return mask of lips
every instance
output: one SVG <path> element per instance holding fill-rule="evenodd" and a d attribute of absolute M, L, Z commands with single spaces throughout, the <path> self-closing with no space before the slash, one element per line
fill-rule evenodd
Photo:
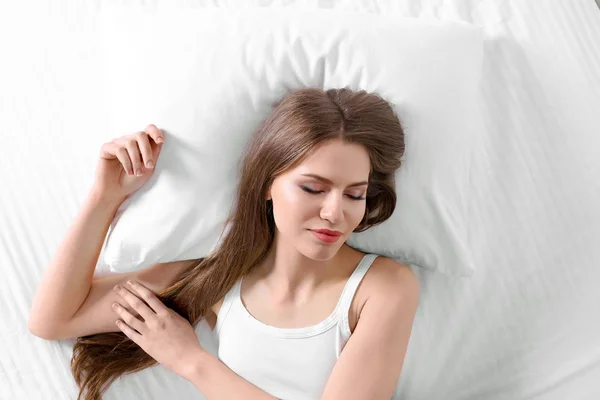
<path fill-rule="evenodd" d="M 324 229 L 320 229 L 316 230 L 310 230 L 316 238 L 325 243 L 330 244 L 335 243 L 342 236 L 341 232 L 328 230 Z"/>
<path fill-rule="evenodd" d="M 325 235 L 334 236 L 341 236 L 342 234 L 342 233 L 338 231 L 334 231 L 326 229 L 316 229 L 311 231 Z"/>

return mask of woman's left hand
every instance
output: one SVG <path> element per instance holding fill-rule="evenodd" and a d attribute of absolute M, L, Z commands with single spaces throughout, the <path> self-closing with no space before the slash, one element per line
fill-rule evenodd
<path fill-rule="evenodd" d="M 122 300 L 140 315 L 144 320 L 139 319 L 118 303 L 113 303 L 113 309 L 122 319 L 115 322 L 119 329 L 159 363 L 181 376 L 187 379 L 192 372 L 199 355 L 204 351 L 193 327 L 187 320 L 174 311 L 163 304 L 154 293 L 140 283 L 132 280 L 126 287 L 116 286 L 115 290 Z"/>

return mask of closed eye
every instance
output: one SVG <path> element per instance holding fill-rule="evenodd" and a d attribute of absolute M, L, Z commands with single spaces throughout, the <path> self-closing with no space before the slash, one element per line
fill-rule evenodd
<path fill-rule="evenodd" d="M 300 185 L 301 188 L 306 192 L 312 194 L 319 194 L 324 192 L 322 191 L 317 191 L 310 189 L 310 188 L 303 185 Z M 355 196 L 347 195 L 350 199 L 358 201 L 366 199 L 363 197 L 359 196 Z"/>

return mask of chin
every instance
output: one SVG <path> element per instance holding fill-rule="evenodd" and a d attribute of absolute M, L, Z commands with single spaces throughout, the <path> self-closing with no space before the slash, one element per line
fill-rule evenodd
<path fill-rule="evenodd" d="M 299 249 L 300 252 L 306 256 L 306 257 L 316 261 L 327 261 L 333 258 L 337 253 L 340 247 L 338 244 L 334 245 L 321 245 L 317 243 L 312 243 L 306 246 L 302 249 L 303 250 Z"/>

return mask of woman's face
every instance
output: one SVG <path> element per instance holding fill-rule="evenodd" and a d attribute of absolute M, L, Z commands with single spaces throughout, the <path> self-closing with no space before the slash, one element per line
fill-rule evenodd
<path fill-rule="evenodd" d="M 267 199 L 272 199 L 274 218 L 277 227 L 276 238 L 278 243 L 294 247 L 306 257 L 316 260 L 328 260 L 334 256 L 363 218 L 365 212 L 367 184 L 370 170 L 370 160 L 367 151 L 360 145 L 343 143 L 341 139 L 333 139 L 323 144 L 299 166 L 280 175 L 273 181 Z M 342 233 L 339 237 L 318 235 L 313 230 L 326 229 Z"/>

